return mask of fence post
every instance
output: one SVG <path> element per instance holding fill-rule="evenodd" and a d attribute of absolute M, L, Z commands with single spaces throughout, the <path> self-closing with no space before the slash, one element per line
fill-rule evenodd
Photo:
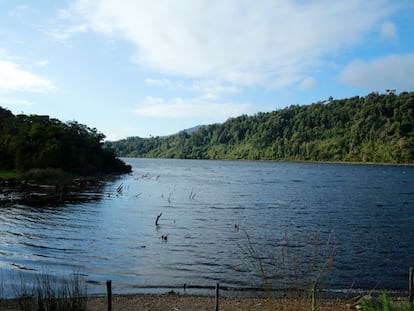
<path fill-rule="evenodd" d="M 216 283 L 215 294 L 215 311 L 219 311 L 219 283 Z"/>
<path fill-rule="evenodd" d="M 413 303 L 414 297 L 414 280 L 413 269 L 411 266 L 409 269 L 409 302 L 412 303 Z"/>
<path fill-rule="evenodd" d="M 111 282 L 112 284 L 111 280 L 107 280 L 106 285 L 107 285 L 107 289 L 108 305 L 108 311 L 112 311 L 112 291 Z"/>

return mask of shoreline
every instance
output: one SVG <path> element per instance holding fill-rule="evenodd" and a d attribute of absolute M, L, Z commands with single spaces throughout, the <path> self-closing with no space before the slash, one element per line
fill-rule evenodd
<path fill-rule="evenodd" d="M 188 160 L 195 161 L 199 160 L 206 161 L 232 161 L 249 162 L 247 161 L 254 162 L 263 162 L 286 163 L 293 163 L 326 164 L 360 165 L 364 165 L 393 166 L 406 166 L 410 167 L 414 166 L 414 162 L 412 163 L 387 162 L 365 162 L 343 161 L 327 161 L 305 160 L 300 160 L 288 159 L 284 160 L 270 159 L 245 159 L 241 158 L 227 159 L 228 158 L 222 159 L 208 159 L 178 158 L 156 157 L 134 157 L 124 156 L 120 158 L 127 159 L 151 159 L 153 160 L 158 159 L 181 160 Z"/>
<path fill-rule="evenodd" d="M 214 296 L 190 295 L 183 295 L 172 292 L 164 294 L 144 294 L 112 295 L 112 311 L 139 311 L 149 310 L 153 311 L 174 310 L 200 311 L 198 310 L 214 310 L 216 301 Z M 249 297 L 224 297 L 220 296 L 218 302 L 219 310 L 253 311 L 264 310 L 311 310 L 311 298 L 271 298 Z M 349 306 L 353 304 L 355 300 L 349 299 L 319 298 L 316 302 L 319 311 L 342 311 L 349 310 Z M 85 297 L 86 303 L 86 310 L 91 311 L 96 311 L 107 310 L 108 306 L 108 300 L 106 296 L 89 296 Z M 18 299 L 6 299 L 0 301 L 0 306 L 2 310 L 7 311 L 18 310 L 19 303 Z"/>
<path fill-rule="evenodd" d="M 220 311 L 228 311 L 232 310 L 239 311 L 280 310 L 308 311 L 312 309 L 312 302 L 317 306 L 315 310 L 324 311 L 342 311 L 359 309 L 362 302 L 362 297 L 375 304 L 379 303 L 380 299 L 380 293 L 364 296 L 363 294 L 344 297 L 324 297 L 316 294 L 314 302 L 309 294 L 304 297 L 289 296 L 283 297 L 275 297 L 271 296 L 267 297 L 221 296 L 220 294 L 217 301 L 215 296 L 210 295 L 190 294 L 182 294 L 172 290 L 168 292 L 157 294 L 147 294 L 143 293 L 127 294 L 115 294 L 111 295 L 111 311 L 159 311 L 170 310 L 179 311 L 187 311 L 214 310 L 217 304 Z M 107 295 L 93 295 L 75 298 L 77 303 L 81 302 L 82 310 L 89 311 L 97 311 L 108 310 L 109 301 Z M 21 298 L 0 298 L 0 310 L 5 311 L 15 311 L 22 310 L 19 304 L 26 306 L 31 305 L 36 305 L 36 300 L 28 296 L 24 296 Z M 390 295 L 390 302 L 396 307 L 402 308 L 407 305 L 408 299 L 406 296 L 396 296 Z"/>

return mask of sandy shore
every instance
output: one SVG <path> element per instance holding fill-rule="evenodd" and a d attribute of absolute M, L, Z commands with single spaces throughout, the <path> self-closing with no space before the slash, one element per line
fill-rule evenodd
<path fill-rule="evenodd" d="M 174 311 L 199 311 L 206 310 L 215 311 L 215 297 L 199 296 L 192 296 L 172 294 L 167 294 L 163 295 L 117 295 L 113 296 L 112 311 L 165 311 L 169 310 Z M 311 310 L 311 303 L 310 299 L 289 299 L 281 298 L 275 299 L 253 298 L 236 298 L 220 297 L 219 302 L 219 311 L 234 310 L 244 311 L 267 310 L 282 310 L 286 311 L 291 310 L 302 310 L 306 311 Z M 337 311 L 350 310 L 346 305 L 349 301 L 341 299 L 320 299 L 317 303 L 317 310 L 326 311 Z M 87 300 L 87 311 L 108 311 L 107 297 L 89 297 Z M 0 309 L 6 311 L 18 310 L 18 306 L 16 301 L 9 300 L 0 302 Z"/>

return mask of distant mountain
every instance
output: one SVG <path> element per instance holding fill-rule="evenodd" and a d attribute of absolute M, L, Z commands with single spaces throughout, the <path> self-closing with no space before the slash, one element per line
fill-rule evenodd
<path fill-rule="evenodd" d="M 244 115 L 229 119 L 225 123 L 194 127 L 164 138 L 157 137 L 145 138 L 130 138 L 115 142 L 107 142 L 108 146 L 114 148 L 119 156 L 206 159 L 235 159 L 268 160 L 368 162 L 379 163 L 414 163 L 414 92 L 404 92 L 398 95 L 392 92 L 385 94 L 371 93 L 366 96 L 324 101 L 302 106 L 294 106 L 266 113 L 259 113 L 253 116 Z"/>
<path fill-rule="evenodd" d="M 199 130 L 202 126 L 203 128 L 203 125 L 196 125 L 198 126 L 194 126 L 194 127 L 182 130 L 183 131 L 190 135 L 195 132 Z"/>

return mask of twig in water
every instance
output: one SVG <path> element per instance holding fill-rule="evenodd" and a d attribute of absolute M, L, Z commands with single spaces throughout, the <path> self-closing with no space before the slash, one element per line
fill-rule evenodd
<path fill-rule="evenodd" d="M 118 186 L 117 191 L 117 193 L 120 194 L 122 194 L 123 190 L 123 183 L 122 183 Z"/>
<path fill-rule="evenodd" d="M 156 226 L 159 226 L 158 222 L 160 217 L 162 216 L 162 211 L 157 217 L 155 223 Z"/>
<path fill-rule="evenodd" d="M 189 197 L 190 201 L 194 201 L 196 194 L 192 188 L 191 191 L 189 195 Z"/>

